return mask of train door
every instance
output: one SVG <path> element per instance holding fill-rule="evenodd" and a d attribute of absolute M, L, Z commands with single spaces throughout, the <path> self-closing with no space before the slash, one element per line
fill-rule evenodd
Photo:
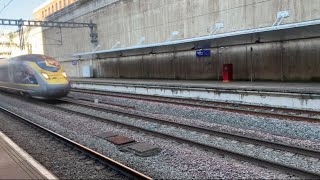
<path fill-rule="evenodd" d="M 14 67 L 14 62 L 13 61 L 9 61 L 8 63 L 8 67 L 9 73 L 8 72 L 9 77 L 9 81 L 10 83 L 14 83 L 14 70 L 13 65 Z"/>
<path fill-rule="evenodd" d="M 7 62 L 4 61 L 6 60 L 0 60 L 0 82 L 9 82 L 9 71 Z"/>

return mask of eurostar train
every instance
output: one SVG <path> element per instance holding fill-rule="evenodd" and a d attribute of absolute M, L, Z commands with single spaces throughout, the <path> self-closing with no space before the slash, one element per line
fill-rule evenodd
<path fill-rule="evenodd" d="M 27 55 L 24 55 L 7 59 L 0 59 L 0 90 L 2 90 L 13 93 L 18 93 L 25 96 L 42 99 L 55 99 L 60 98 L 65 96 L 69 93 L 70 89 L 70 85 L 68 80 L 67 75 L 63 68 L 58 61 L 50 57 L 44 55 L 31 54 Z"/>

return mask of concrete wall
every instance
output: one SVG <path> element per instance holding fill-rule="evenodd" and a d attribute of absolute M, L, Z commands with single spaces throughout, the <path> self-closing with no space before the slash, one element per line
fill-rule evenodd
<path fill-rule="evenodd" d="M 180 31 L 178 38 L 187 38 L 208 35 L 212 30 L 211 26 L 218 22 L 224 22 L 225 28 L 221 29 L 219 33 L 234 31 L 253 28 L 271 26 L 276 18 L 276 13 L 281 10 L 290 10 L 290 17 L 285 19 L 283 23 L 288 23 L 319 19 L 320 15 L 320 3 L 316 0 L 182 0 L 93 0 L 86 4 L 78 6 L 76 10 L 71 10 L 62 15 L 49 20 L 58 20 L 62 21 L 71 20 L 78 22 L 87 22 L 91 20 L 98 25 L 98 35 L 100 50 L 109 49 L 119 40 L 123 48 L 135 45 L 142 36 L 146 37 L 145 44 L 165 41 L 172 31 Z M 234 77 L 239 80 L 285 80 L 289 81 L 304 80 L 319 80 L 320 75 L 319 68 L 319 39 L 312 39 L 288 42 L 279 42 L 264 44 L 257 44 L 250 46 L 235 46 L 219 50 L 213 49 L 213 57 L 200 59 L 196 58 L 193 51 L 160 54 L 154 55 L 100 59 L 93 62 L 95 69 L 95 76 L 100 77 L 150 78 L 181 79 L 220 79 L 222 63 L 234 63 Z M 44 43 L 44 53 L 62 60 L 70 60 L 70 54 L 82 52 L 92 51 L 93 46 L 90 42 L 89 29 L 62 29 L 61 34 L 59 29 L 54 28 L 43 31 Z M 65 62 L 69 73 L 73 76 L 78 76 L 77 68 Z M 62 36 L 62 44 L 50 45 L 45 44 L 54 44 L 54 40 Z"/>
<path fill-rule="evenodd" d="M 230 63 L 234 66 L 234 80 L 256 80 L 295 81 L 320 81 L 320 50 L 320 39 L 311 39 L 309 40 L 300 40 L 280 43 L 280 42 L 250 45 L 246 46 L 236 46 L 219 49 L 219 54 L 216 48 L 212 49 L 212 57 L 207 57 L 197 58 L 194 51 L 186 51 L 174 53 L 166 53 L 153 55 L 135 56 L 130 57 L 110 58 L 97 59 L 93 60 L 94 73 L 95 77 L 122 78 L 142 78 L 165 79 L 209 79 L 222 80 L 222 65 Z M 76 65 L 72 66 L 69 62 L 63 63 L 71 76 L 76 76 L 81 75 L 81 66 L 90 64 L 89 60 L 79 61 L 79 73 Z"/>

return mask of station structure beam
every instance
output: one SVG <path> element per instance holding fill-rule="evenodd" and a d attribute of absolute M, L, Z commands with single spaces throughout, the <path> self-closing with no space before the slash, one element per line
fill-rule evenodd
<path fill-rule="evenodd" d="M 67 28 L 87 28 L 85 27 L 92 28 L 97 26 L 97 25 L 91 22 L 92 23 L 85 23 L 67 22 L 48 21 L 39 21 L 25 20 L 19 19 L 21 20 L 9 19 L 0 19 L 0 25 L 13 26 L 22 26 L 41 27 L 48 27 Z"/>
<path fill-rule="evenodd" d="M 89 23 L 66 22 L 50 21 L 37 21 L 31 20 L 13 19 L 0 19 L 0 25 L 9 26 L 18 26 L 19 30 L 20 42 L 20 46 L 22 47 L 24 43 L 23 36 L 23 31 L 22 27 L 24 26 L 35 27 L 39 27 L 58 28 L 90 28 L 90 31 L 91 43 L 96 44 L 97 44 L 98 40 L 97 29 L 97 25 L 91 22 Z"/>

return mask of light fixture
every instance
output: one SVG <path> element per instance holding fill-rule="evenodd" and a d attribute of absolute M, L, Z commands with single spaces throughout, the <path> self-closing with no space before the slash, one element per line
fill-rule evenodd
<path fill-rule="evenodd" d="M 67 78 L 67 76 L 66 72 L 63 72 L 62 75 L 63 77 Z"/>
<path fill-rule="evenodd" d="M 47 80 L 51 79 L 50 78 L 48 74 L 46 73 L 42 73 L 42 76 Z"/>

